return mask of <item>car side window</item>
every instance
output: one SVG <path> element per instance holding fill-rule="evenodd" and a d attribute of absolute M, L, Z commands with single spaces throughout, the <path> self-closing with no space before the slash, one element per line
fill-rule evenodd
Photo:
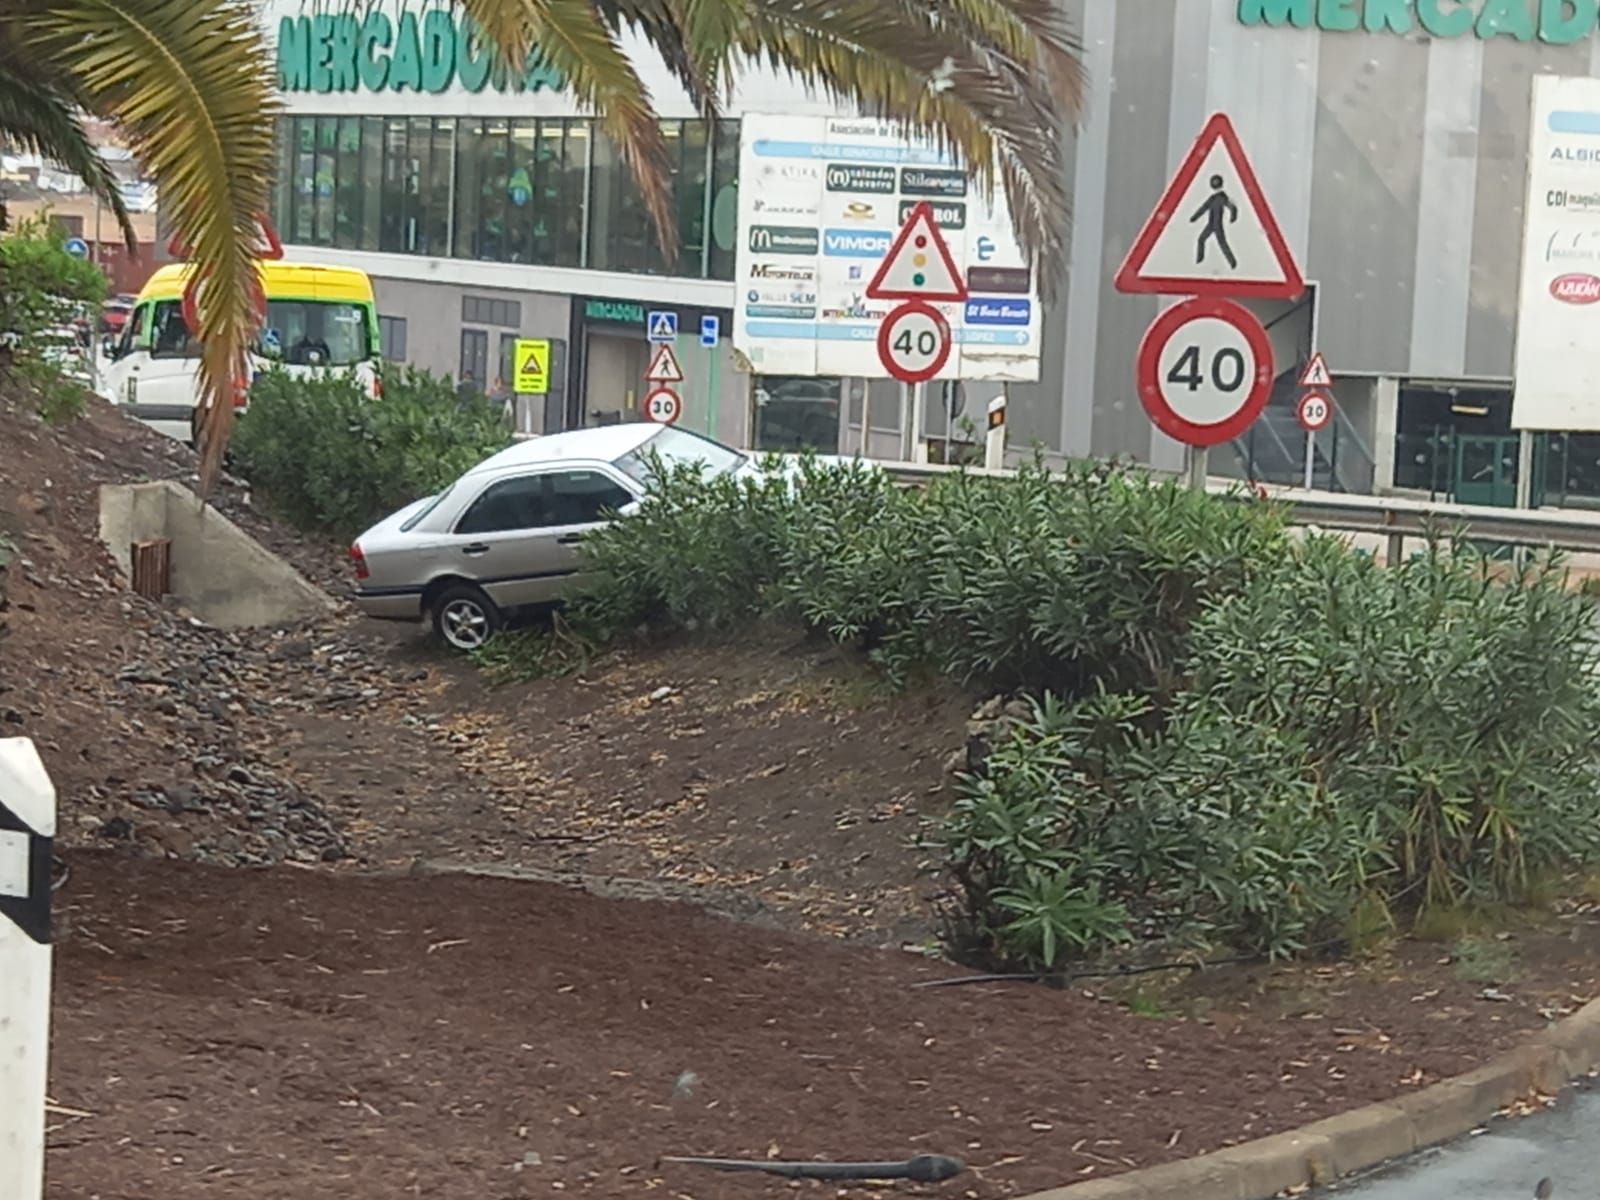
<path fill-rule="evenodd" d="M 480 534 L 531 529 L 548 525 L 545 502 L 546 480 L 540 476 L 525 476 L 496 482 L 484 491 L 469 507 L 456 526 L 456 534 Z"/>
<path fill-rule="evenodd" d="M 546 475 L 549 486 L 547 524 L 554 526 L 573 526 L 599 523 L 636 498 L 631 493 L 602 472 L 588 470 L 566 470 Z"/>

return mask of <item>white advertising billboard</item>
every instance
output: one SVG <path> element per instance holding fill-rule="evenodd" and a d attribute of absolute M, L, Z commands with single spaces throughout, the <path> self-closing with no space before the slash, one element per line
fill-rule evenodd
<path fill-rule="evenodd" d="M 887 378 L 875 347 L 879 324 L 896 302 L 867 300 L 866 289 L 908 211 L 919 201 L 928 201 L 971 295 L 965 303 L 937 304 L 951 326 L 955 346 L 939 379 L 1038 380 L 1041 313 L 1033 275 L 1016 242 L 1003 196 L 997 188 L 992 201 L 969 183 L 963 170 L 938 150 L 904 141 L 892 123 L 865 118 L 747 114 L 742 116 L 734 343 L 758 374 Z"/>
<path fill-rule="evenodd" d="M 1600 79 L 1541 76 L 1534 79 L 1521 278 L 1515 350 L 1512 426 L 1525 430 L 1600 431 Z"/>

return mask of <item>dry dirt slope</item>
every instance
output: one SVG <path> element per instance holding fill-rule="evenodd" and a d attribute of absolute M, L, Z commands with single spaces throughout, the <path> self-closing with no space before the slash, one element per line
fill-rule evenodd
<path fill-rule="evenodd" d="M 303 628 L 224 634 L 129 594 L 96 539 L 98 484 L 191 473 L 191 455 L 97 403 L 80 422 L 46 427 L 13 401 L 0 400 L 0 529 L 16 550 L 3 582 L 8 599 L 0 648 L 0 732 L 33 736 L 61 790 L 65 840 L 230 864 L 294 861 L 401 866 L 436 859 L 664 881 L 672 894 L 699 889 L 723 905 L 786 923 L 892 941 L 927 936 L 927 907 L 909 842 L 943 782 L 942 761 L 961 742 L 969 700 L 944 694 L 854 706 L 827 652 L 765 636 L 738 650 L 683 646 L 613 657 L 584 677 L 491 691 L 471 666 L 432 651 L 409 629 L 371 625 L 348 612 Z M 313 579 L 338 592 L 344 585 L 340 548 L 298 538 L 260 516 L 236 484 L 223 489 L 222 508 Z"/>

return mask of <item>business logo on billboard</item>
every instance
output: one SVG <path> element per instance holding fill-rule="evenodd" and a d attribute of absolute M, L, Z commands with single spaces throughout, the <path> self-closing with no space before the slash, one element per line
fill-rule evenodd
<path fill-rule="evenodd" d="M 1549 157 L 1550 161 L 1586 166 L 1600 166 L 1600 148 L 1588 146 L 1558 145 L 1552 147 Z"/>
<path fill-rule="evenodd" d="M 818 209 L 815 203 L 776 202 L 757 196 L 753 201 L 752 207 L 754 212 L 774 216 L 795 216 L 816 217 Z"/>
<path fill-rule="evenodd" d="M 1031 289 L 1031 272 L 1026 268 L 1002 267 L 970 267 L 967 276 L 969 291 L 984 293 L 1018 294 L 1026 295 Z"/>
<path fill-rule="evenodd" d="M 964 203 L 954 203 L 932 202 L 935 224 L 944 229 L 959 230 L 965 228 L 967 207 Z M 899 208 L 898 221 L 903 226 L 918 202 L 910 200 L 901 200 Z"/>
<path fill-rule="evenodd" d="M 761 164 L 760 173 L 767 180 L 785 180 L 795 182 L 816 182 L 820 177 L 819 167 L 815 164 L 802 162 L 782 162 L 776 163 L 769 162 Z"/>
<path fill-rule="evenodd" d="M 1600 234 L 1582 230 L 1571 233 L 1552 233 L 1547 241 L 1545 259 L 1546 263 L 1591 263 L 1600 261 Z"/>
<path fill-rule="evenodd" d="M 758 304 L 747 304 L 745 310 L 747 316 L 752 318 L 790 320 L 815 320 L 816 312 L 815 306 Z"/>
<path fill-rule="evenodd" d="M 1031 300 L 1025 299 L 975 298 L 965 302 L 964 323 L 971 325 L 987 325 L 1020 326 L 1029 324 L 1032 316 Z"/>
<path fill-rule="evenodd" d="M 967 178 L 964 172 L 956 170 L 940 170 L 908 167 L 900 170 L 900 190 L 903 194 L 924 197 L 939 197 L 954 198 L 965 197 L 967 193 Z"/>
<path fill-rule="evenodd" d="M 1563 189 L 1550 189 L 1545 194 L 1545 207 L 1560 209 L 1571 212 L 1587 213 L 1600 211 L 1600 191 L 1584 192 L 1576 192 Z"/>
<path fill-rule="evenodd" d="M 837 164 L 829 164 L 825 173 L 825 186 L 828 191 L 835 191 L 880 194 L 893 194 L 896 190 L 896 173 L 893 167 Z"/>
<path fill-rule="evenodd" d="M 868 303 L 865 296 L 859 294 L 851 297 L 847 305 L 841 307 L 823 308 L 821 316 L 825 319 L 869 320 L 880 320 L 887 316 L 889 309 L 885 306 L 873 306 Z"/>
<path fill-rule="evenodd" d="M 757 225 L 750 228 L 748 244 L 751 251 L 757 253 L 815 255 L 818 248 L 818 235 L 816 229 L 802 227 Z"/>
<path fill-rule="evenodd" d="M 763 263 L 751 264 L 749 275 L 752 280 L 779 281 L 810 284 L 815 282 L 816 274 L 815 267 L 809 264 Z"/>
<path fill-rule="evenodd" d="M 746 292 L 747 302 L 751 304 L 814 305 L 817 301 L 816 291 L 799 288 L 786 290 L 780 287 L 769 289 L 752 288 Z"/>
<path fill-rule="evenodd" d="M 863 201 L 854 201 L 847 204 L 844 208 L 841 215 L 843 219 L 851 221 L 868 221 L 876 219 L 876 210 L 873 205 Z"/>
<path fill-rule="evenodd" d="M 1549 286 L 1550 294 L 1556 299 L 1565 303 L 1575 305 L 1589 305 L 1600 302 L 1600 277 L 1587 273 L 1569 273 L 1553 279 Z"/>
<path fill-rule="evenodd" d="M 880 258 L 887 254 L 893 236 L 889 231 L 877 230 L 852 230 L 831 229 L 823 231 L 823 253 L 827 256 L 839 257 Z"/>

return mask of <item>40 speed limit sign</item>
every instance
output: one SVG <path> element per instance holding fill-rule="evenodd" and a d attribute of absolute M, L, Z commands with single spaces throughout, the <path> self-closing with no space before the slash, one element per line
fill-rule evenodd
<path fill-rule="evenodd" d="M 951 353 L 952 337 L 949 324 L 944 315 L 926 302 L 912 300 L 899 305 L 884 318 L 879 327 L 877 345 L 880 361 L 892 377 L 906 383 L 921 383 L 933 378 L 945 365 Z"/>
<path fill-rule="evenodd" d="M 1135 372 L 1142 405 L 1156 426 L 1176 440 L 1198 448 L 1216 445 L 1238 437 L 1257 419 L 1268 401 L 1273 375 L 1272 349 L 1267 332 L 1252 312 L 1237 303 L 1212 297 L 1182 301 L 1158 316 L 1143 337 Z"/>

